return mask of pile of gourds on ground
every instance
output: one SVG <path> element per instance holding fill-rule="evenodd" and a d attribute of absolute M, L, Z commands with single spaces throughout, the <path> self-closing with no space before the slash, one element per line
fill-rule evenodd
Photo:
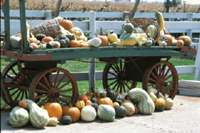
<path fill-rule="evenodd" d="M 48 102 L 40 107 L 34 102 L 32 100 L 26 99 L 19 101 L 19 106 L 14 107 L 11 112 L 7 120 L 8 124 L 14 127 L 21 127 L 25 126 L 30 122 L 34 128 L 43 128 L 46 126 L 56 126 L 57 124 L 68 125 L 76 122 L 80 120 L 87 122 L 92 122 L 98 117 L 100 120 L 110 122 L 116 121 L 116 118 L 123 118 L 126 116 L 133 116 L 139 113 L 146 115 L 150 115 L 156 111 L 162 111 L 166 109 L 168 110 L 172 107 L 174 102 L 171 98 L 167 98 L 163 96 L 160 92 L 153 88 L 148 90 L 148 92 L 140 88 L 135 88 L 131 89 L 128 93 L 118 93 L 113 90 L 109 89 L 109 88 L 104 90 L 99 88 L 95 93 L 89 91 L 85 94 L 79 95 L 76 102 L 74 106 L 70 105 L 62 105 L 56 102 Z"/>
<path fill-rule="evenodd" d="M 100 28 L 100 33 L 95 35 L 97 36 L 96 37 L 90 38 L 89 36 L 91 32 L 85 33 L 78 27 L 74 27 L 73 23 L 71 20 L 67 20 L 60 17 L 54 18 L 59 22 L 59 26 L 62 32 L 63 33 L 55 37 L 49 36 L 44 35 L 46 34 L 40 33 L 34 36 L 29 30 L 29 26 L 27 23 L 27 36 L 29 44 L 29 52 L 40 49 L 62 48 L 73 47 L 89 47 L 112 46 L 150 46 L 154 45 L 163 46 L 172 46 L 170 45 L 179 46 L 190 46 L 191 44 L 191 38 L 188 36 L 184 36 L 186 35 L 181 36 L 176 39 L 171 35 L 170 35 L 164 27 L 164 20 L 161 13 L 159 12 L 155 12 L 156 21 L 160 27 L 160 31 L 154 26 L 156 25 L 151 24 L 147 27 L 146 31 L 144 31 L 139 27 L 134 27 L 133 24 L 128 21 L 124 24 L 124 33 L 122 33 L 118 39 L 118 35 L 112 30 L 109 31 L 109 29 L 104 33 L 102 32 L 102 28 Z M 12 49 L 13 48 L 18 50 L 21 46 L 21 40 L 20 36 L 16 36 L 12 35 L 14 36 L 10 36 Z M 155 40 L 155 38 L 157 35 L 159 31 L 160 33 L 159 39 Z M 137 29 L 139 28 L 140 30 Z"/>

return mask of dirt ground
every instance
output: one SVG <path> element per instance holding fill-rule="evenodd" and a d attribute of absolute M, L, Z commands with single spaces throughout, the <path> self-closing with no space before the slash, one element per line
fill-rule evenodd
<path fill-rule="evenodd" d="M 133 133 L 137 132 L 141 133 L 165 133 L 163 132 L 170 133 L 200 133 L 200 94 L 198 94 L 191 96 L 179 94 L 174 99 L 175 104 L 171 110 L 166 110 L 162 112 L 155 112 L 151 115 L 145 115 L 139 114 L 119 119 L 117 117 L 115 122 L 104 122 L 97 118 L 94 122 L 84 122 L 80 119 L 78 122 L 67 125 L 59 125 L 59 124 L 55 127 L 48 126 L 43 129 L 39 129 L 33 128 L 31 124 L 22 128 L 14 128 L 6 124 L 6 120 L 9 114 L 9 111 L 1 111 L 1 133 L 32 133 L 30 132 L 44 133 L 48 132 L 49 133 L 100 133 L 122 133 L 124 132 L 129 133 Z"/>

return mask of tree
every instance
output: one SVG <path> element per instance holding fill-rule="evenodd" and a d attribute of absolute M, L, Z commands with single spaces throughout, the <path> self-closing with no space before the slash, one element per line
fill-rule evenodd
<path fill-rule="evenodd" d="M 136 2 L 134 6 L 132 11 L 131 18 L 133 18 L 137 9 L 138 6 L 140 2 L 140 0 L 136 0 Z"/>
<path fill-rule="evenodd" d="M 166 12 L 169 12 L 169 8 L 172 7 L 174 7 L 174 12 L 175 10 L 175 9 L 180 3 L 181 5 L 181 0 L 171 0 L 173 1 L 167 0 L 168 1 L 164 2 L 164 7 L 166 8 Z"/>

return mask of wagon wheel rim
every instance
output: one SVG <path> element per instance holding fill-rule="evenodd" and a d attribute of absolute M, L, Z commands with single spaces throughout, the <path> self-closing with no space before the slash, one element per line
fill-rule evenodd
<path fill-rule="evenodd" d="M 50 69 L 37 74 L 33 79 L 30 85 L 29 94 L 29 98 L 34 101 L 40 106 L 46 103 L 47 102 L 57 102 L 61 104 L 62 105 L 69 105 L 69 101 L 71 101 L 72 105 L 76 105 L 75 104 L 78 94 L 78 90 L 76 81 L 72 75 L 66 70 L 61 68 L 52 68 Z M 63 74 L 60 76 L 58 75 Z M 55 74 L 55 79 L 54 77 Z"/>
<path fill-rule="evenodd" d="M 25 74 L 20 72 L 19 67 L 17 63 L 17 61 L 13 61 L 7 66 L 6 67 L 2 73 L 3 79 L 3 83 L 4 87 L 1 95 L 6 104 L 10 105 L 12 107 L 16 106 L 18 101 L 24 99 L 28 98 L 28 87 L 24 87 L 24 82 L 27 77 Z M 23 68 L 24 66 L 24 64 L 21 60 L 20 63 L 21 64 Z"/>
<path fill-rule="evenodd" d="M 113 62 L 115 63 L 107 63 L 104 69 L 103 74 L 103 87 L 105 88 L 109 88 L 115 90 L 115 91 L 120 93 L 127 92 L 131 89 L 136 87 L 137 86 L 137 82 L 132 80 L 127 80 L 126 76 L 125 75 L 125 64 L 126 64 L 124 59 L 122 57 L 119 62 L 120 63 Z"/>
<path fill-rule="evenodd" d="M 178 75 L 176 69 L 171 63 L 163 61 L 162 61 L 155 64 L 151 67 L 150 67 L 146 70 L 144 75 L 143 78 L 143 83 L 142 85 L 144 90 L 145 88 L 146 92 L 148 89 L 153 88 L 157 90 L 163 94 L 163 96 L 172 98 L 172 100 L 175 96 L 177 92 L 178 88 Z"/>

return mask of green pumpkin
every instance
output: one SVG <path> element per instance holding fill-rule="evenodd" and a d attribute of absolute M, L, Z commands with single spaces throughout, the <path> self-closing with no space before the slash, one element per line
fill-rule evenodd
<path fill-rule="evenodd" d="M 131 23 L 130 22 L 128 19 L 124 25 L 124 30 L 128 33 L 132 33 L 134 28 L 133 24 Z"/>
<path fill-rule="evenodd" d="M 112 106 L 103 104 L 102 104 L 100 105 L 99 105 L 97 113 L 99 118 L 102 120 L 107 121 L 113 122 L 115 119 L 115 114 L 116 116 L 115 110 Z"/>
<path fill-rule="evenodd" d="M 37 40 L 41 41 L 41 40 L 45 37 L 47 36 L 44 34 L 38 34 L 35 36 Z"/>
<path fill-rule="evenodd" d="M 166 103 L 164 98 L 156 98 L 158 99 L 154 102 L 155 106 L 155 110 L 158 111 L 163 111 L 165 109 Z"/>
<path fill-rule="evenodd" d="M 64 125 L 68 125 L 72 123 L 72 121 L 71 116 L 65 115 L 66 116 L 62 116 L 60 120 L 60 122 Z"/>
<path fill-rule="evenodd" d="M 117 117 L 124 118 L 125 117 L 127 113 L 127 109 L 123 106 L 118 106 L 120 107 L 115 108 L 116 114 Z"/>
<path fill-rule="evenodd" d="M 98 109 L 98 104 L 96 103 L 92 103 L 92 107 L 94 107 L 97 113 Z"/>
<path fill-rule="evenodd" d="M 124 100 L 123 96 L 118 94 L 116 97 L 116 100 L 114 101 L 119 102 L 120 100 L 123 104 Z"/>
<path fill-rule="evenodd" d="M 106 90 L 106 94 L 108 98 L 109 97 L 112 101 L 115 101 L 116 97 L 115 91 L 110 89 L 111 88 L 107 88 Z"/>

